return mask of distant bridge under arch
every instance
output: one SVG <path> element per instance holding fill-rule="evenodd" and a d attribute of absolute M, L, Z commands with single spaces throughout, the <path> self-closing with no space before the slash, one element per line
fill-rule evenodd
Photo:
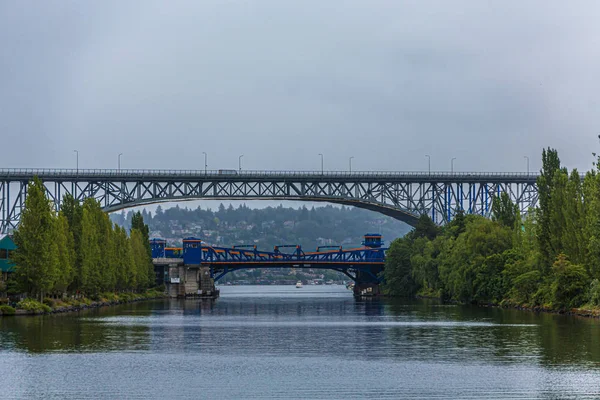
<path fill-rule="evenodd" d="M 536 205 L 538 197 L 536 184 L 537 174 L 521 173 L 380 172 L 308 171 L 246 171 L 224 170 L 207 171 L 183 170 L 117 170 L 65 169 L 0 169 L 0 233 L 5 233 L 17 227 L 27 194 L 27 184 L 36 175 L 44 182 L 49 197 L 58 209 L 63 196 L 68 193 L 80 201 L 90 197 L 97 199 L 107 212 L 143 205 L 163 202 L 210 199 L 233 200 L 295 200 L 332 203 L 353 206 L 379 212 L 414 226 L 420 215 L 427 214 L 438 224 L 443 224 L 452 219 L 456 211 L 461 209 L 470 214 L 490 215 L 493 198 L 504 191 L 523 212 Z"/>

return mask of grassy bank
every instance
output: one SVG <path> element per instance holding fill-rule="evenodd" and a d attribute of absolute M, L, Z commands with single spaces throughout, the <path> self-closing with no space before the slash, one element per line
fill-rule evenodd
<path fill-rule="evenodd" d="M 89 298 L 85 297 L 76 298 L 60 299 L 45 298 L 43 302 L 32 299 L 25 299 L 18 303 L 16 308 L 6 305 L 0 305 L 0 316 L 27 315 L 34 315 L 77 311 L 85 309 L 102 307 L 146 300 L 166 297 L 164 291 L 155 289 L 150 289 L 141 293 L 115 293 L 109 292 L 100 294 Z"/>

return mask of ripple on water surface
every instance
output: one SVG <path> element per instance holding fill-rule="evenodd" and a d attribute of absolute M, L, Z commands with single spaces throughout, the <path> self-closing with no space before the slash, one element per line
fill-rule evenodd
<path fill-rule="evenodd" d="M 431 301 L 400 302 L 378 301 L 355 301 L 344 287 L 256 287 L 223 287 L 221 298 L 214 302 L 169 300 L 133 304 L 81 313 L 29 318 L 0 318 L 0 377 L 10 383 L 10 390 L 0 390 L 0 398 L 250 398 L 391 398 L 414 397 L 447 398 L 592 398 L 600 396 L 600 331 L 598 321 L 505 310 L 441 305 Z"/>

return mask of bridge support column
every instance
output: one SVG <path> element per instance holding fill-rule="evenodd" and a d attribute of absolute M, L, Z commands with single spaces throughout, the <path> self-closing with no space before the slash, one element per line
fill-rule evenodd
<path fill-rule="evenodd" d="M 354 296 L 360 297 L 365 296 L 380 296 L 380 287 L 379 283 L 365 282 L 356 282 L 353 290 Z"/>
<path fill-rule="evenodd" d="M 215 285 L 214 280 L 211 276 L 210 267 L 206 266 L 200 266 L 199 271 L 199 296 L 204 297 L 215 298 L 219 296 L 219 290 L 216 289 Z"/>

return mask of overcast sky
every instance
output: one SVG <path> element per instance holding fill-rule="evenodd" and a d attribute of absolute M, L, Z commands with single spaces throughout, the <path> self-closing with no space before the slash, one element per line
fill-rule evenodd
<path fill-rule="evenodd" d="M 121 151 L 123 168 L 203 169 L 203 151 L 207 151 L 209 168 L 237 168 L 240 153 L 244 169 L 320 170 L 319 152 L 325 154 L 325 169 L 347 170 L 350 155 L 356 170 L 427 170 L 426 154 L 431 155 L 433 170 L 448 170 L 453 156 L 456 171 L 525 171 L 527 154 L 533 171 L 539 169 L 541 148 L 548 146 L 557 147 L 565 165 L 587 170 L 592 162 L 591 152 L 600 150 L 597 136 L 600 132 L 600 1 L 372 1 L 293 1 L 271 0 L 241 1 L 8 1 L 0 1 L 0 144 L 0 167 L 75 167 L 74 149 L 80 150 L 80 168 L 115 168 Z"/>

